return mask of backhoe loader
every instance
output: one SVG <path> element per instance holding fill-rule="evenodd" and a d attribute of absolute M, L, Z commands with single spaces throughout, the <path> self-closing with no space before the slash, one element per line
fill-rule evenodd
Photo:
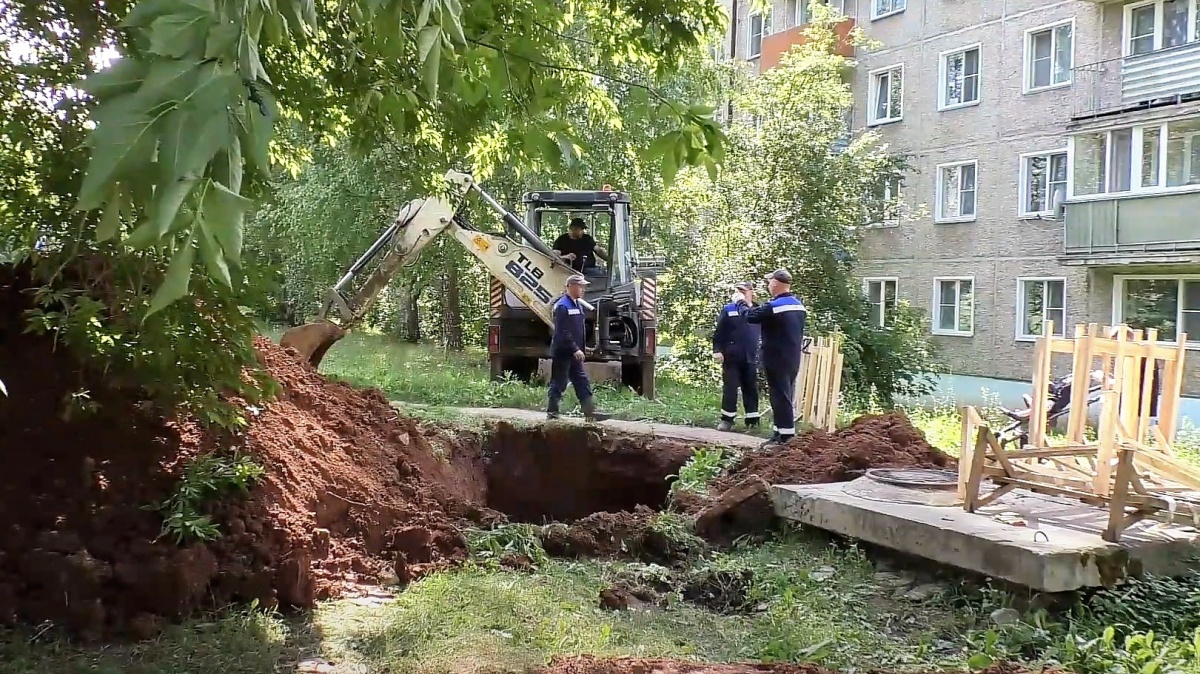
<path fill-rule="evenodd" d="M 529 381 L 542 359 L 549 357 L 553 305 L 565 287 L 566 278 L 577 272 L 541 238 L 542 231 L 577 217 L 589 221 L 599 240 L 607 237 L 608 267 L 587 267 L 582 272 L 591 283 L 584 298 L 588 305 L 586 354 L 589 362 L 620 363 L 622 381 L 646 397 L 654 397 L 657 315 L 656 306 L 657 276 L 662 260 L 638 259 L 633 246 L 629 195 L 606 188 L 598 191 L 537 191 L 524 194 L 526 218 L 523 222 L 500 204 L 466 174 L 450 170 L 446 175 L 449 194 L 413 200 L 402 208 L 394 221 L 328 292 L 316 321 L 286 331 L 279 343 L 296 350 L 316 368 L 330 347 L 365 317 L 374 302 L 400 268 L 412 266 L 432 240 L 447 232 L 477 258 L 490 274 L 488 350 L 492 378 L 512 376 Z M 469 194 L 476 193 L 505 223 L 506 235 L 477 230 L 463 217 Z M 361 275 L 366 278 L 355 288 Z"/>

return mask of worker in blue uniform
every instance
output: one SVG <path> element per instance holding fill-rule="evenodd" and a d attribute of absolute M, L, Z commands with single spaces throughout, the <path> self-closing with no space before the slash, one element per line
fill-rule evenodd
<path fill-rule="evenodd" d="M 720 431 L 731 431 L 737 416 L 738 392 L 741 391 L 747 429 L 758 426 L 760 417 L 757 382 L 757 366 L 760 343 L 760 329 L 758 325 L 748 323 L 746 319 L 747 313 L 753 306 L 754 291 L 751 283 L 743 282 L 737 284 L 728 304 L 721 308 L 713 335 L 713 357 L 722 367 L 723 388 L 722 393 Z"/>
<path fill-rule="evenodd" d="M 586 337 L 586 311 L 592 309 L 583 298 L 585 287 L 590 284 L 582 275 L 576 274 L 567 278 L 565 293 L 555 304 L 552 311 L 553 319 L 553 333 L 551 343 L 551 378 L 549 386 L 547 416 L 551 420 L 559 417 L 559 405 L 569 382 L 573 387 L 587 421 L 603 421 L 611 416 L 597 411 L 587 374 L 584 368 Z"/>
<path fill-rule="evenodd" d="M 761 325 L 761 365 L 766 377 L 775 431 L 767 444 L 785 443 L 795 436 L 794 401 L 795 382 L 799 371 L 808 311 L 802 301 L 791 293 L 792 275 L 785 269 L 778 269 L 767 276 L 768 288 L 772 298 L 769 302 L 749 310 L 746 317 L 747 323 Z"/>

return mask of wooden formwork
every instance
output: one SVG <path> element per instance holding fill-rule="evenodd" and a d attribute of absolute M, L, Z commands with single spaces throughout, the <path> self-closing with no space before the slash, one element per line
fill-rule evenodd
<path fill-rule="evenodd" d="M 831 432 L 836 431 L 844 356 L 842 352 L 843 337 L 839 332 L 829 336 L 816 338 L 802 358 L 795 388 L 795 415 L 797 420 Z"/>
<path fill-rule="evenodd" d="M 1115 542 L 1130 524 L 1145 518 L 1169 521 L 1183 515 L 1200 524 L 1200 469 L 1175 457 L 1172 447 L 1178 425 L 1186 336 L 1181 333 L 1174 344 L 1159 343 L 1156 330 L 1139 331 L 1123 326 L 1076 325 L 1073 338 L 1043 337 L 1036 340 L 1028 439 L 1022 448 L 1006 449 L 974 407 L 964 407 L 958 495 L 969 513 L 1018 488 L 1055 496 L 1071 497 L 1110 511 L 1104 539 Z M 1055 355 L 1069 356 L 1072 367 L 1071 395 L 1064 439 L 1051 439 L 1047 432 L 1052 364 Z M 1099 400 L 1099 419 L 1095 441 L 1086 439 L 1090 400 Z M 1156 425 L 1151 417 L 1151 401 L 1157 378 L 1161 376 Z M 989 478 L 997 487 L 986 495 L 980 493 L 984 478 Z M 1053 335 L 1053 325 L 1047 322 L 1045 332 Z"/>

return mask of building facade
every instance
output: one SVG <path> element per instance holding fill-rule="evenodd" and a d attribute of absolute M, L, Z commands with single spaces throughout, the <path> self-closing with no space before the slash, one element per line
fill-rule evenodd
<path fill-rule="evenodd" d="M 839 33 L 858 25 L 882 47 L 853 53 L 854 129 L 875 129 L 894 152 L 908 156 L 913 169 L 900 184 L 886 186 L 900 206 L 890 219 L 865 232 L 860 269 L 881 321 L 898 298 L 924 310 L 946 362 L 954 374 L 1022 380 L 1031 376 L 1032 342 L 1049 320 L 1060 335 L 1081 323 L 1128 324 L 1155 329 L 1167 342 L 1186 332 L 1188 344 L 1200 349 L 1200 0 L 828 0 L 847 17 Z M 724 52 L 764 70 L 778 63 L 779 54 L 802 40 L 804 13 L 794 0 L 779 0 L 765 16 L 743 0 L 726 0 L 732 24 Z M 1200 351 L 1192 351 L 1184 394 L 1200 395 Z"/>

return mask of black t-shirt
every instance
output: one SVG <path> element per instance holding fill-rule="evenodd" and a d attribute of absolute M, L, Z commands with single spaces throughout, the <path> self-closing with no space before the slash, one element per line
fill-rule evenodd
<path fill-rule="evenodd" d="M 577 239 L 573 239 L 566 232 L 557 238 L 552 245 L 552 249 L 558 251 L 564 256 L 573 253 L 577 257 L 570 263 L 571 267 L 577 271 L 581 271 L 586 267 L 596 266 L 595 250 L 596 242 L 589 234 L 585 233 Z"/>

